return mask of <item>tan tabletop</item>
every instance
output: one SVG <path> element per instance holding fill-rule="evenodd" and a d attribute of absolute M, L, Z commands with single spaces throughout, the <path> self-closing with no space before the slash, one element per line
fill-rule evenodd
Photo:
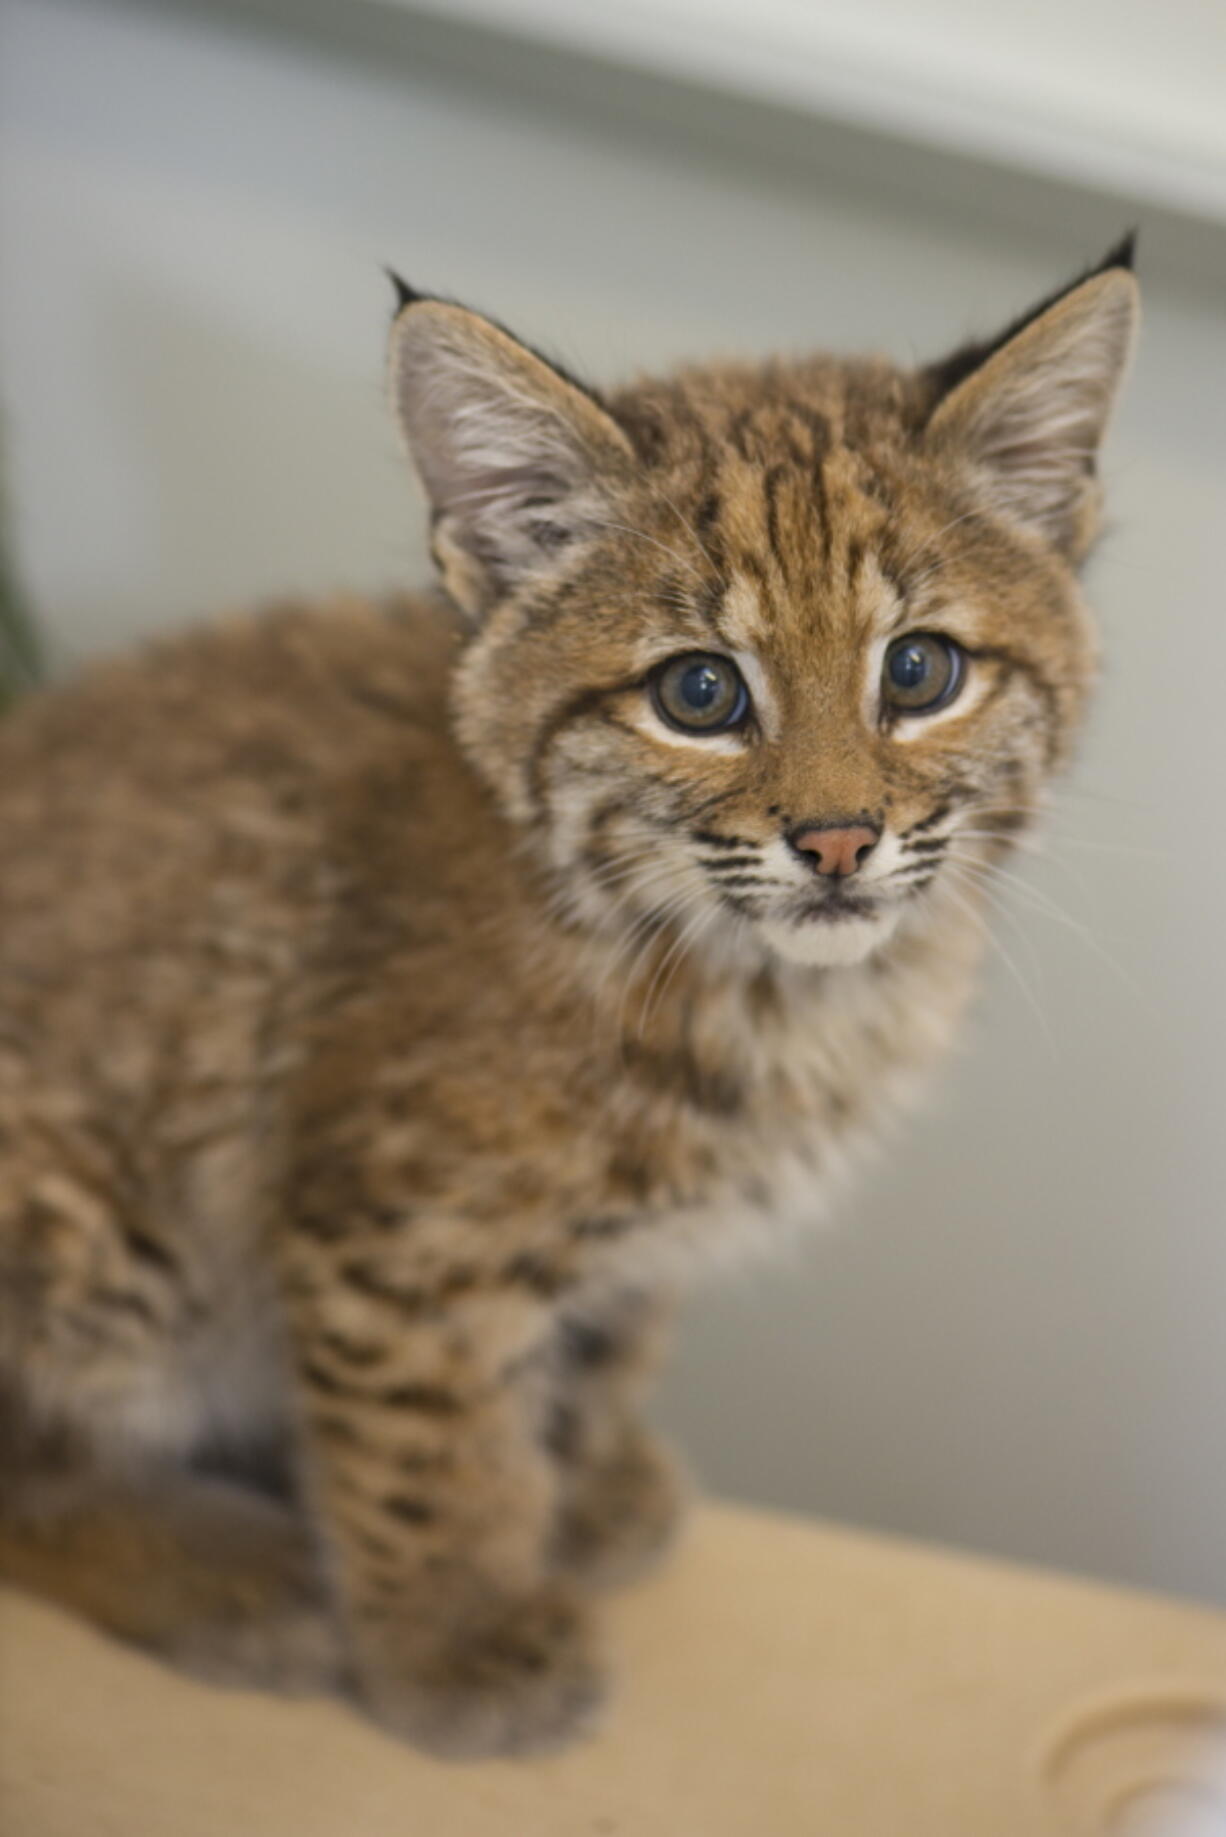
<path fill-rule="evenodd" d="M 459 1767 L 423 1759 L 330 1702 L 289 1702 L 195 1685 L 18 1594 L 0 1595 L 0 1828 L 10 1837 L 803 1837 L 1220 1837 L 1226 1832 L 1226 1615 L 739 1509 L 706 1507 L 671 1564 L 655 1579 L 609 1604 L 608 1628 L 620 1685 L 602 1733 L 550 1760 Z"/>

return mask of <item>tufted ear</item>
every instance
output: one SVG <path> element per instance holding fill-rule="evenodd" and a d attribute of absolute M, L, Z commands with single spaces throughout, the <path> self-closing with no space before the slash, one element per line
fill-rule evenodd
<path fill-rule="evenodd" d="M 924 438 L 931 446 L 957 450 L 975 466 L 995 507 L 1038 532 L 1075 561 L 1086 553 L 1095 532 L 1099 497 L 1095 459 L 1132 351 L 1140 301 L 1132 269 L 1133 238 L 1128 238 L 1095 269 L 1011 325 L 996 341 L 966 347 L 927 372 L 937 398 Z"/>
<path fill-rule="evenodd" d="M 548 570 L 561 551 L 609 518 L 609 487 L 633 462 L 629 441 L 593 394 L 486 318 L 456 304 L 418 295 L 397 281 L 399 305 L 391 333 L 390 378 L 396 417 L 433 508 L 433 552 L 447 591 L 473 617 L 528 578 Z"/>

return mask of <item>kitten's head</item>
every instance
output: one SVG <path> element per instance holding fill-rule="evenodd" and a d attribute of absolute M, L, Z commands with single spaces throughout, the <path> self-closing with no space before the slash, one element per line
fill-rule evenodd
<path fill-rule="evenodd" d="M 653 913 L 705 938 L 750 938 L 789 959 L 816 964 L 853 963 L 884 942 L 950 875 L 1028 820 L 1045 777 L 1067 752 L 1092 677 L 1094 643 L 1075 577 L 1097 525 L 1096 454 L 1132 344 L 1138 297 L 1127 243 L 1098 268 L 989 341 L 912 372 L 875 360 L 810 359 L 702 367 L 600 396 L 471 310 L 404 290 L 391 341 L 396 410 L 433 507 L 433 550 L 444 585 L 475 625 L 454 686 L 460 739 L 506 810 L 551 865 L 574 913 L 597 924 Z"/>

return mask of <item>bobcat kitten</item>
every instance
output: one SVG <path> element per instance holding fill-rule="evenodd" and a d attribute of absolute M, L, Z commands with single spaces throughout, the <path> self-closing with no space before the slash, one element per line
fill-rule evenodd
<path fill-rule="evenodd" d="M 474 311 L 402 288 L 390 346 L 393 404 L 431 501 L 438 598 L 284 608 L 175 639 L 30 701 L 0 727 L 0 1571 L 207 1675 L 351 1689 L 386 1726 L 448 1754 L 518 1751 L 557 1742 L 586 1723 L 601 1691 L 588 1597 L 656 1554 L 677 1516 L 678 1479 L 637 1412 L 671 1294 L 688 1264 L 790 1216 L 807 1217 L 948 1041 L 981 955 L 983 883 L 1068 753 L 1093 675 L 1094 639 L 1074 575 L 1095 531 L 1097 450 L 1132 342 L 1137 295 L 1129 245 L 992 340 L 915 371 L 827 357 L 695 368 L 605 395 L 584 386 Z"/>

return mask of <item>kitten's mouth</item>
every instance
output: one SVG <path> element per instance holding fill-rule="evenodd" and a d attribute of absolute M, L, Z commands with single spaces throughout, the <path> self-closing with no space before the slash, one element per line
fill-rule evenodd
<path fill-rule="evenodd" d="M 876 901 L 834 890 L 820 902 L 805 906 L 798 915 L 800 923 L 837 923 L 844 920 L 871 918 L 877 916 L 878 909 Z"/>
<path fill-rule="evenodd" d="M 762 922 L 762 931 L 768 943 L 782 958 L 802 964 L 831 967 L 858 963 L 887 941 L 901 917 L 901 908 L 861 894 L 832 889 L 823 899 L 807 901 Z"/>

